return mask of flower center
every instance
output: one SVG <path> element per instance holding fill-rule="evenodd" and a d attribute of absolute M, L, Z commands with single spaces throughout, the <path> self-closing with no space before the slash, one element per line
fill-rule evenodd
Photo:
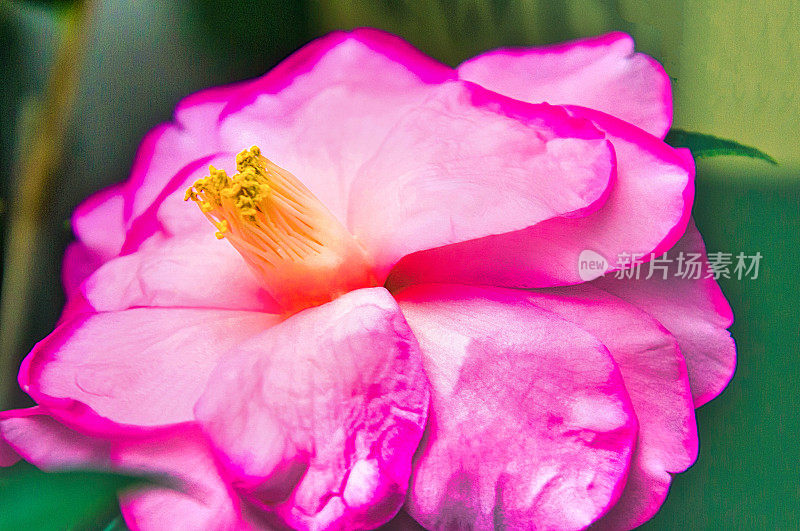
<path fill-rule="evenodd" d="M 236 157 L 237 173 L 230 178 L 226 173 L 211 166 L 209 175 L 196 181 L 187 191 L 185 199 L 195 201 L 207 218 L 217 229 L 216 238 L 228 240 L 262 281 L 265 287 L 285 310 L 293 313 L 306 308 L 322 304 L 352 290 L 377 285 L 367 253 L 348 231 L 319 200 L 293 175 L 262 156 L 259 148 L 254 146 Z"/>

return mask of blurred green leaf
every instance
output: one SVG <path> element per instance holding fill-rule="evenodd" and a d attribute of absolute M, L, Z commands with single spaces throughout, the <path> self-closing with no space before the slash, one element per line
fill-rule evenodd
<path fill-rule="evenodd" d="M 35 530 L 40 531 L 74 529 L 99 529 L 122 530 L 126 528 L 119 515 L 117 496 L 118 491 L 156 484 L 169 487 L 172 483 L 164 478 L 153 476 L 139 476 L 95 471 L 43 472 L 26 463 L 20 463 L 12 467 L 0 471 L 0 530 Z"/>
<path fill-rule="evenodd" d="M 685 131 L 678 129 L 671 129 L 665 139 L 666 143 L 674 147 L 684 147 L 689 148 L 693 155 L 699 158 L 703 157 L 726 156 L 730 155 L 741 156 L 763 160 L 777 166 L 777 161 L 759 149 L 741 144 L 735 141 L 723 139 L 710 135 Z"/>

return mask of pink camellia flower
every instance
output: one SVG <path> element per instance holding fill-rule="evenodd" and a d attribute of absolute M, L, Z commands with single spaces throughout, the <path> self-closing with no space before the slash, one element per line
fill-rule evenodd
<path fill-rule="evenodd" d="M 651 518 L 666 497 L 672 475 L 689 467 L 698 455 L 694 409 L 722 392 L 736 364 L 729 307 L 714 280 L 658 272 L 646 280 L 603 277 L 584 283 L 578 257 L 586 250 L 614 264 L 620 254 L 706 253 L 691 219 L 694 167 L 690 154 L 662 142 L 671 120 L 669 80 L 657 62 L 633 51 L 632 39 L 617 33 L 552 47 L 492 51 L 451 70 L 396 37 L 366 28 L 315 40 L 259 79 L 190 96 L 179 104 L 173 123 L 159 126 L 144 139 L 129 181 L 88 198 L 72 219 L 78 239 L 68 250 L 63 272 L 69 298 L 59 326 L 24 361 L 18 380 L 39 406 L 1 414 L 0 463 L 8 465 L 21 457 L 45 469 L 92 467 L 165 472 L 184 480 L 185 492 L 154 488 L 122 496 L 124 520 L 134 529 L 366 529 L 389 525 L 458 529 L 627 529 Z"/>

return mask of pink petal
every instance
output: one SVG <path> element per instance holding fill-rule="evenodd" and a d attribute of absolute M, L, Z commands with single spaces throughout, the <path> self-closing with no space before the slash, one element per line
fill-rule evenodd
<path fill-rule="evenodd" d="M 16 452 L 10 445 L 1 438 L 0 439 L 0 467 L 5 467 L 12 466 L 20 460 L 20 456 Z"/>
<path fill-rule="evenodd" d="M 703 405 L 721 393 L 733 375 L 736 363 L 736 353 L 735 344 L 727 329 L 733 323 L 733 316 L 729 305 L 715 280 L 711 278 L 685 279 L 678 276 L 677 261 L 679 253 L 699 253 L 703 260 L 703 277 L 705 277 L 707 263 L 704 242 L 692 222 L 683 237 L 668 253 L 667 258 L 672 259 L 666 281 L 658 273 L 649 280 L 639 279 L 619 280 L 609 276 L 595 280 L 595 285 L 637 306 L 654 316 L 677 339 L 687 364 L 689 380 L 696 408 Z"/>
<path fill-rule="evenodd" d="M 376 89 L 380 83 L 394 84 L 402 81 L 390 79 L 370 79 L 370 74 L 380 73 L 384 67 L 401 78 L 410 79 L 409 73 L 416 81 L 405 81 L 408 86 L 414 83 L 438 83 L 455 77 L 455 73 L 447 66 L 424 54 L 399 37 L 378 29 L 364 27 L 348 31 L 336 31 L 314 40 L 293 54 L 262 77 L 254 81 L 229 102 L 222 113 L 223 117 L 236 112 L 265 94 L 285 93 L 287 88 L 297 92 L 294 97 L 301 98 L 313 96 L 314 92 L 336 84 L 371 84 Z"/>
<path fill-rule="evenodd" d="M 552 216 L 583 215 L 603 201 L 613 169 L 612 154 L 599 132 L 585 121 L 572 119 L 549 106 L 533 106 L 505 98 L 468 83 L 447 82 L 455 77 L 455 72 L 425 56 L 400 39 L 374 30 L 357 30 L 350 33 L 336 33 L 312 43 L 259 80 L 190 100 L 178 109 L 179 125 L 165 125 L 153 131 L 144 141 L 126 189 L 130 192 L 122 210 L 128 232 L 121 252 L 126 255 L 158 232 L 175 235 L 181 222 L 193 229 L 200 226 L 197 214 L 187 214 L 186 204 L 173 208 L 189 176 L 203 171 L 211 160 L 254 144 L 261 145 L 267 156 L 299 177 L 343 222 L 349 220 L 353 231 L 375 245 L 377 266 L 384 274 L 401 255 L 425 248 L 525 227 Z M 411 182 L 417 188 L 389 203 L 389 213 L 409 227 L 398 241 L 370 226 L 376 210 L 385 210 L 385 181 L 402 170 L 411 177 L 443 167 L 448 178 L 455 172 L 462 173 L 458 205 L 473 203 L 476 195 L 494 191 L 499 200 L 513 198 L 512 216 L 492 215 L 488 228 L 478 215 L 465 216 L 445 211 L 429 220 L 419 214 L 427 202 L 441 203 L 440 191 Z M 432 118 L 452 136 L 453 149 L 428 150 L 417 165 L 408 166 L 407 152 L 428 146 L 425 122 Z M 571 192 L 555 194 L 543 181 L 543 171 L 564 179 Z M 464 152 L 478 148 L 482 158 L 470 165 L 463 158 Z M 398 157 L 407 166 L 385 173 Z M 460 112 L 460 118 L 442 116 L 448 109 Z M 225 97 L 231 100 L 220 110 Z"/>
<path fill-rule="evenodd" d="M 249 93 L 258 79 L 236 82 L 205 89 L 185 97 L 177 104 L 174 114 L 175 121 L 182 129 L 200 132 L 204 129 L 208 129 L 219 121 L 225 108 L 235 99 L 244 93 Z"/>
<path fill-rule="evenodd" d="M 62 267 L 62 282 L 67 299 L 69 299 L 79 293 L 81 283 L 102 265 L 105 262 L 101 259 L 80 241 L 70 242 L 65 251 Z"/>
<path fill-rule="evenodd" d="M 389 131 L 408 111 L 426 97 L 431 84 L 455 78 L 455 71 L 422 54 L 400 38 L 372 29 L 358 29 L 348 33 L 336 32 L 311 42 L 254 83 L 225 109 L 221 131 L 227 150 L 237 152 L 258 144 L 266 157 L 295 175 L 323 202 L 341 222 L 347 219 L 349 189 L 359 167 L 377 151 Z"/>
<path fill-rule="evenodd" d="M 126 183 L 109 187 L 95 194 L 78 206 L 72 217 L 72 225 L 78 241 L 71 246 L 65 258 L 63 276 L 68 296 L 72 295 L 76 286 L 103 263 L 121 254 L 134 250 L 145 239 L 163 228 L 154 215 L 158 205 L 171 194 L 183 193 L 187 170 L 204 172 L 213 157 L 208 155 L 209 144 L 192 132 L 178 125 L 164 124 L 152 130 L 145 138 L 137 153 L 130 179 Z M 198 222 L 190 213 L 186 217 L 191 222 Z M 225 159 L 232 161 L 232 156 Z"/>
<path fill-rule="evenodd" d="M 221 356 L 236 344 L 263 331 L 279 321 L 279 317 L 265 313 L 216 310 L 139 308 L 124 311 L 78 316 L 64 323 L 38 344 L 23 362 L 19 378 L 21 387 L 60 421 L 85 433 L 99 434 L 120 432 L 185 422 L 193 419 L 193 407 L 205 387 L 210 373 Z"/>
<path fill-rule="evenodd" d="M 136 220 L 134 227 L 139 229 L 139 234 L 130 236 L 127 242 L 130 250 L 137 248 L 136 241 L 143 242 L 152 234 L 162 233 L 168 236 L 182 236 L 213 233 L 215 230 L 197 206 L 190 202 L 185 201 L 185 191 L 199 179 L 209 175 L 209 166 L 224 170 L 230 175 L 236 174 L 236 152 L 224 152 L 214 156 L 194 161 L 185 167 L 173 177 L 173 192 L 165 194 L 162 198 Z M 148 233 L 147 224 L 154 224 Z"/>
<path fill-rule="evenodd" d="M 428 529 L 472 528 L 477 529 L 581 529 L 596 519 L 616 500 L 624 484 L 636 436 L 636 420 L 619 371 L 604 346 L 584 330 L 528 302 L 521 291 L 443 285 L 414 287 L 397 295 L 402 309 L 420 343 L 432 389 L 431 416 L 423 443 L 417 456 L 407 508 L 412 516 Z"/>
<path fill-rule="evenodd" d="M 131 528 L 143 531 L 164 529 L 166 525 L 171 529 L 202 531 L 212 529 L 236 530 L 253 529 L 241 517 L 237 499 L 223 480 L 215 464 L 211 450 L 204 436 L 193 423 L 144 440 L 128 439 L 115 443 L 111 452 L 114 465 L 124 470 L 148 473 L 161 473 L 178 480 L 182 489 L 152 488 L 141 489 L 121 496 L 122 512 L 126 522 Z"/>
<path fill-rule="evenodd" d="M 173 122 L 162 124 L 152 129 L 144 138 L 137 152 L 129 180 L 117 187 L 123 199 L 121 214 L 122 218 L 122 240 L 115 239 L 120 245 L 112 256 L 119 254 L 123 242 L 131 236 L 127 233 L 140 231 L 142 227 L 137 227 L 138 219 L 157 206 L 164 198 L 177 191 L 181 196 L 184 191 L 181 187 L 185 178 L 178 175 L 182 169 L 202 161 L 199 165 L 207 167 L 209 159 L 220 151 L 219 128 L 220 113 L 229 100 L 247 87 L 248 83 L 240 83 L 206 90 L 187 97 L 177 105 Z M 98 223 L 97 230 L 104 230 L 103 223 Z M 80 240 L 84 241 L 82 233 L 76 230 Z"/>
<path fill-rule="evenodd" d="M 277 304 L 261 285 L 237 251 L 227 242 L 216 239 L 210 224 L 203 218 L 203 223 L 208 229 L 193 235 L 175 238 L 149 240 L 136 252 L 113 259 L 98 269 L 83 285 L 83 295 L 92 308 L 98 311 L 113 311 L 136 307 L 190 307 L 279 312 Z"/>
<path fill-rule="evenodd" d="M 234 161 L 235 155 L 231 153 L 219 153 L 194 160 L 183 166 L 165 182 L 157 197 L 136 217 L 129 220 L 126 238 L 121 250 L 122 256 L 139 250 L 143 243 L 153 238 L 159 238 L 213 232 L 209 223 L 198 209 L 184 202 L 186 189 L 196 180 L 208 174 L 210 164 L 230 172 L 235 166 Z M 182 208 L 176 209 L 177 204 Z"/>
<path fill-rule="evenodd" d="M 351 192 L 349 227 L 376 259 L 378 271 L 385 272 L 406 254 L 489 235 L 516 231 L 554 217 L 581 217 L 602 203 L 614 174 L 614 154 L 610 146 L 588 121 L 570 118 L 562 109 L 545 105 L 529 105 L 502 97 L 470 83 L 452 82 L 439 86 L 428 99 L 406 114 L 371 160 L 360 170 Z"/>
<path fill-rule="evenodd" d="M 61 470 L 69 468 L 96 468 L 101 469 L 109 467 L 109 444 L 105 441 L 78 433 L 57 422 L 39 406 L 33 408 L 0 412 L 0 452 L 4 442 L 8 449 L 13 449 L 20 457 L 44 470 Z M 14 463 L 7 463 L 0 466 L 7 466 Z"/>
<path fill-rule="evenodd" d="M 115 185 L 100 191 L 91 196 L 78 206 L 72 215 L 71 223 L 74 234 L 82 244 L 102 261 L 106 260 L 118 254 L 125 237 L 125 232 L 123 212 L 125 198 L 123 186 Z"/>
<path fill-rule="evenodd" d="M 0 449 L 5 442 L 8 448 L 15 448 L 25 460 L 45 470 L 52 471 L 74 468 L 112 469 L 119 471 L 152 474 L 164 474 L 178 480 L 180 489 L 148 488 L 127 493 L 122 500 L 122 510 L 128 524 L 134 529 L 145 531 L 163 529 L 166 522 L 172 522 L 172 528 L 186 530 L 227 529 L 234 530 L 253 529 L 241 519 L 235 496 L 230 492 L 215 466 L 206 440 L 193 423 L 142 438 L 130 438 L 111 441 L 81 434 L 60 424 L 38 406 L 24 410 L 0 412 Z"/>
<path fill-rule="evenodd" d="M 62 280 L 67 298 L 72 298 L 81 282 L 106 261 L 119 254 L 125 239 L 126 232 L 123 216 L 124 195 L 121 186 L 117 185 L 105 189 L 92 195 L 76 208 L 71 219 L 72 229 L 78 241 L 72 243 L 67 247 L 62 268 Z"/>
<path fill-rule="evenodd" d="M 8 411 L 0 413 L 0 467 L 7 467 L 15 464 L 22 459 L 12 445 L 8 442 L 3 434 L 3 426 L 5 418 L 6 418 L 24 410 L 17 411 Z"/>
<path fill-rule="evenodd" d="M 113 245 L 109 248 L 114 251 L 107 259 L 118 254 L 128 231 L 137 231 L 137 220 L 149 210 L 156 208 L 165 198 L 174 193 L 182 197 L 185 178 L 175 182 L 175 175 L 196 160 L 206 159 L 202 171 L 206 171 L 209 157 L 219 153 L 223 144 L 219 130 L 222 111 L 233 101 L 252 96 L 258 89 L 255 82 L 249 81 L 202 91 L 184 98 L 176 107 L 174 122 L 158 125 L 146 135 L 136 155 L 130 177 L 125 184 L 103 190 L 78 207 L 73 223 L 78 238 L 94 250 L 96 235 L 112 240 Z M 113 202 L 113 217 L 103 224 L 103 212 L 93 213 L 98 207 L 109 208 L 102 204 L 112 195 L 116 195 Z M 316 41 L 308 47 L 325 47 L 322 42 Z M 120 217 L 121 224 L 114 222 L 110 228 L 108 223 Z M 234 153 L 239 151 L 247 146 L 235 146 Z M 233 163 L 233 155 L 229 155 L 229 161 Z"/>
<path fill-rule="evenodd" d="M 605 133 L 614 146 L 617 158 L 617 178 L 604 205 L 586 217 L 574 218 L 553 218 L 528 229 L 489 237 L 431 250 L 406 257 L 394 270 L 390 282 L 397 286 L 427 282 L 452 282 L 499 285 L 513 287 L 542 287 L 583 282 L 578 267 L 581 252 L 590 250 L 600 254 L 615 270 L 621 253 L 638 253 L 647 257 L 651 252 L 659 254 L 670 248 L 680 237 L 688 223 L 694 192 L 694 169 L 691 159 L 642 131 L 608 115 L 582 108 L 570 107 L 569 112 L 576 117 L 589 119 Z"/>
<path fill-rule="evenodd" d="M 374 130 L 387 130 L 402 113 L 389 95 L 415 103 L 413 91 L 434 82 L 456 77 L 453 70 L 425 56 L 397 37 L 376 30 L 360 29 L 349 33 L 337 32 L 310 43 L 260 79 L 206 90 L 185 98 L 176 108 L 174 122 L 156 126 L 144 139 L 137 153 L 129 180 L 123 185 L 102 191 L 79 208 L 73 223 L 79 239 L 93 250 L 99 237 L 104 251 L 112 251 L 102 261 L 119 253 L 127 232 L 138 231 L 137 220 L 172 194 L 183 195 L 183 178 L 174 178 L 181 170 L 196 161 L 209 158 L 221 152 L 238 152 L 264 140 L 265 153 L 278 161 L 286 150 L 306 150 L 297 154 L 301 168 L 312 168 L 312 163 L 318 162 L 323 174 L 311 170 L 308 182 L 329 190 L 330 197 L 321 197 L 333 207 L 337 200 L 343 205 L 343 191 L 329 179 L 333 166 L 345 165 L 347 156 L 330 142 L 337 139 L 347 149 L 361 153 L 361 162 L 375 150 L 369 148 L 384 137 Z M 313 108 L 315 102 L 325 108 L 325 99 L 336 99 L 337 88 L 350 102 L 350 108 L 330 107 L 328 117 Z M 269 115 L 254 123 L 249 121 L 261 112 L 259 96 L 267 102 Z M 222 134 L 221 125 L 226 116 L 234 133 L 231 139 Z M 99 209 L 114 209 L 108 225 L 96 222 L 106 217 Z M 345 117 L 356 131 L 350 138 L 345 133 Z M 239 128 L 238 120 L 243 120 L 250 128 Z M 253 129 L 266 137 L 248 134 Z M 327 158 L 318 155 L 329 147 Z M 335 133 L 329 123 L 338 123 Z M 284 138 L 290 133 L 296 135 L 295 139 Z M 355 172 L 344 171 L 343 175 L 353 176 Z M 366 119 L 371 104 L 371 119 Z M 112 204 L 104 204 L 113 196 Z"/>
<path fill-rule="evenodd" d="M 467 61 L 458 67 L 459 77 L 478 83 L 492 90 L 523 101 L 578 105 L 605 112 L 637 126 L 660 138 L 666 135 L 672 121 L 672 107 L 670 82 L 661 65 L 647 55 L 633 52 L 635 44 L 629 35 L 617 32 L 548 47 L 534 48 L 501 49 L 488 52 Z"/>
<path fill-rule="evenodd" d="M 208 389 L 196 406 L 197 417 L 214 443 L 237 489 L 252 503 L 281 517 L 290 526 L 297 529 L 358 529 L 376 527 L 392 517 L 404 501 L 413 456 L 419 442 L 427 416 L 428 384 L 422 369 L 418 347 L 394 300 L 382 287 L 353 291 L 327 304 L 302 311 L 230 352 L 212 375 Z"/>
<path fill-rule="evenodd" d="M 663 503 L 671 480 L 671 473 L 682 472 L 696 460 L 698 444 L 693 404 L 684 360 L 674 339 L 656 320 L 634 306 L 589 285 L 547 290 L 531 294 L 530 299 L 536 305 L 554 313 L 592 334 L 606 346 L 619 367 L 639 422 L 639 435 L 626 485 L 618 502 L 599 522 L 600 527 L 606 529 L 633 529 L 652 517 Z"/>
<path fill-rule="evenodd" d="M 173 192 L 184 180 L 179 178 L 176 184 L 174 177 L 183 168 L 197 160 L 214 156 L 224 150 L 220 149 L 219 128 L 218 120 L 221 102 L 200 107 L 193 118 L 186 123 L 169 123 L 158 126 L 149 132 L 142 142 L 136 156 L 130 177 L 125 184 L 127 195 L 123 214 L 129 231 L 132 223 L 149 209 L 157 205 L 168 194 Z M 181 107 L 179 103 L 177 118 L 179 120 Z"/>

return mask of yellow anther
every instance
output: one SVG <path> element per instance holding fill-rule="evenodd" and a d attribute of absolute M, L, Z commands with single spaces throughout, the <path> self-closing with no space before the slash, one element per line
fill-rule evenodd
<path fill-rule="evenodd" d="M 215 234 L 216 238 L 219 239 L 223 239 L 226 232 L 228 232 L 228 221 L 226 220 L 221 220 L 216 226 L 218 230 Z"/>

